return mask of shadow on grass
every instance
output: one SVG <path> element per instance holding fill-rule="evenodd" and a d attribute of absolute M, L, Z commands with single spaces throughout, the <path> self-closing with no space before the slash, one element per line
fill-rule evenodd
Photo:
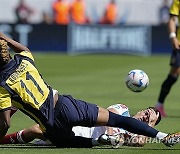
<path fill-rule="evenodd" d="M 12 148 L 21 149 L 57 149 L 57 147 L 53 146 L 39 146 L 31 144 L 27 144 L 25 145 L 21 144 L 17 144 L 11 145 L 12 144 L 9 144 L 5 145 L 0 145 L 0 149 L 6 148 L 10 149 L 10 148 L 14 149 Z"/>
<path fill-rule="evenodd" d="M 115 148 L 103 147 L 99 147 L 97 148 L 92 148 L 95 149 L 100 149 L 104 150 L 102 149 L 116 150 L 122 150 L 120 149 L 125 150 L 136 150 L 140 151 L 138 150 L 147 151 L 151 150 L 158 151 L 163 151 L 161 150 L 165 151 L 163 150 L 172 151 L 179 151 L 180 149 L 180 148 L 172 149 L 174 148 L 149 148 L 135 147 L 125 147 Z"/>
<path fill-rule="evenodd" d="M 151 148 L 135 147 L 125 147 L 115 148 L 103 146 L 102 147 L 86 148 L 89 149 L 99 149 L 104 150 L 102 149 L 107 150 L 131 150 L 150 151 L 148 150 L 160 151 L 164 150 L 169 151 L 179 151 L 180 149 L 180 148 Z M 8 144 L 10 145 L 0 145 L 0 149 L 78 149 L 76 148 L 58 148 L 54 146 L 39 146 L 30 144 L 24 145 L 19 145 L 21 144 L 12 145 Z M 85 148 L 80 148 L 83 149 L 87 149 Z"/>

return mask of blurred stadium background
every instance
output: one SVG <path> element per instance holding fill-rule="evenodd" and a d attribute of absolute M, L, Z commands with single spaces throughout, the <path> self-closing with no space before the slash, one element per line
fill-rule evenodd
<path fill-rule="evenodd" d="M 160 88 L 162 82 L 169 70 L 168 66 L 171 49 L 166 23 L 166 21 L 163 24 L 159 16 L 159 12 L 164 0 L 116 0 L 118 8 L 118 17 L 115 25 L 107 25 L 97 24 L 97 21 L 102 17 L 105 7 L 110 0 L 84 0 L 86 7 L 86 13 L 93 21 L 89 24 L 79 25 L 72 23 L 67 25 L 47 24 L 42 23 L 43 20 L 42 15 L 44 11 L 51 16 L 53 15 L 52 6 L 54 0 L 25 0 L 28 5 L 34 10 L 33 15 L 29 17 L 29 22 L 25 24 L 21 24 L 17 23 L 17 19 L 14 12 L 15 8 L 18 4 L 19 0 L 0 0 L 0 31 L 29 47 L 34 54 L 37 66 L 48 83 L 58 90 L 62 94 L 70 94 L 77 98 L 86 100 L 93 103 L 106 107 L 115 103 L 124 103 L 129 107 L 132 115 L 139 110 L 155 104 Z M 180 108 L 179 103 L 179 99 L 180 84 L 176 83 L 167 99 L 167 103 L 165 107 L 169 116 L 163 120 L 156 128 L 166 132 L 170 132 L 179 131 Z M 124 83 L 125 78 L 128 72 L 134 68 L 142 69 L 149 75 L 150 81 L 149 87 L 143 93 L 134 93 L 128 90 Z M 86 152 L 85 149 L 78 150 L 72 149 L 39 149 L 35 147 L 24 146 L 24 148 L 20 146 L 0 146 L 2 153 L 32 153 L 36 152 L 41 153 L 76 153 L 80 154 Z M 169 153 L 170 149 L 160 144 L 148 144 L 143 148 L 121 148 L 118 152 L 127 153 Z M 30 126 L 34 123 L 19 112 L 12 118 L 11 127 L 9 132 L 17 131 Z M 116 150 L 100 149 L 88 149 L 88 152 L 93 154 L 102 153 L 117 153 Z M 179 153 L 180 147 L 179 145 L 172 149 L 173 153 Z M 173 0 L 167 0 L 169 6 Z M 69 3 L 73 0 L 67 0 Z"/>
<path fill-rule="evenodd" d="M 116 0 L 119 12 L 118 17 L 118 21 L 122 23 L 122 19 L 128 24 L 132 24 L 132 25 L 136 24 L 155 25 L 161 24 L 160 23 L 158 15 L 159 10 L 163 3 L 163 0 L 145 0 L 147 1 L 141 0 Z M 40 23 L 42 20 L 42 12 L 46 12 L 52 14 L 52 3 L 56 0 L 25 0 L 27 4 L 35 10 L 35 12 L 31 18 L 30 17 L 30 22 L 33 23 Z M 19 0 L 0 0 L 1 3 L 0 8 L 2 13 L 0 15 L 0 22 L 14 23 L 16 22 L 16 18 L 14 12 L 15 7 L 18 5 Z M 98 20 L 102 15 L 105 7 L 109 1 L 110 0 L 84 0 L 86 4 L 86 11 L 88 15 L 92 18 L 94 22 Z M 169 5 L 170 3 L 171 5 L 172 0 L 167 0 Z M 64 0 L 70 3 L 74 0 Z"/>
<path fill-rule="evenodd" d="M 116 4 L 118 9 L 118 13 L 115 25 L 110 25 L 106 26 L 97 24 L 97 22 L 103 15 L 103 13 L 109 0 L 84 0 L 86 7 L 86 14 L 91 20 L 90 24 L 81 26 L 72 24 L 72 22 L 68 25 L 42 24 L 43 20 L 43 13 L 45 13 L 52 17 L 53 17 L 53 11 L 52 7 L 54 0 L 25 0 L 26 4 L 33 9 L 33 13 L 28 17 L 28 24 L 18 24 L 16 15 L 15 14 L 15 9 L 19 3 L 19 0 L 0 0 L 1 4 L 0 9 L 2 13 L 0 13 L 0 31 L 1 31 L 19 41 L 23 44 L 28 46 L 33 51 L 44 51 L 69 52 L 74 54 L 79 53 L 99 52 L 136 54 L 141 55 L 149 55 L 152 53 L 168 53 L 170 50 L 170 45 L 168 37 L 167 28 L 164 23 L 162 24 L 159 12 L 163 4 L 163 0 L 116 0 Z M 167 12 L 165 12 L 163 18 L 168 19 Z M 64 0 L 68 3 L 72 3 L 72 0 Z M 167 0 L 169 6 L 171 4 L 172 0 Z"/>

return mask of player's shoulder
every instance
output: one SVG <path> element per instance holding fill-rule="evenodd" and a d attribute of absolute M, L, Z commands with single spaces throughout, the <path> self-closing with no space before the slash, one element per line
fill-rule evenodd
<path fill-rule="evenodd" d="M 126 105 L 122 104 L 114 104 L 110 106 L 109 105 L 108 109 L 111 108 L 120 109 L 124 109 L 128 110 L 128 107 Z"/>
<path fill-rule="evenodd" d="M 16 53 L 15 56 L 21 56 L 29 58 L 34 61 L 34 59 L 32 53 L 28 51 L 24 50 L 24 51 L 19 52 L 21 53 Z"/>
<path fill-rule="evenodd" d="M 115 109 L 119 115 L 127 116 L 131 116 L 129 114 L 129 110 L 127 106 L 123 104 L 115 104 L 110 106 L 106 109 Z"/>

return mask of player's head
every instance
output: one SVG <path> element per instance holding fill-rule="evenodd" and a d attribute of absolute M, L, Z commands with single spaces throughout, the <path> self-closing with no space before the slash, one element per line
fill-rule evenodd
<path fill-rule="evenodd" d="M 0 40 L 0 66 L 2 66 L 6 64 L 10 61 L 11 57 L 9 51 L 8 50 L 8 46 L 6 41 L 4 40 Z"/>
<path fill-rule="evenodd" d="M 134 118 L 138 119 L 139 120 L 144 122 L 153 126 L 157 125 L 161 120 L 161 115 L 160 113 L 156 108 L 152 107 L 148 107 L 147 109 L 140 111 L 135 115 L 134 114 Z"/>
<path fill-rule="evenodd" d="M 147 110 L 149 109 L 154 111 L 155 112 L 155 116 L 157 119 L 155 123 L 155 125 L 159 124 L 159 123 L 161 120 L 161 114 L 159 110 L 154 107 L 148 107 Z M 150 115 L 150 120 L 153 120 L 153 115 Z"/>

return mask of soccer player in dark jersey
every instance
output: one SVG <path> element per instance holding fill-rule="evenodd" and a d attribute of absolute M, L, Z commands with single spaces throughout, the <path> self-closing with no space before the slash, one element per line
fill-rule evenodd
<path fill-rule="evenodd" d="M 180 74 L 180 28 L 176 29 L 177 19 L 179 20 L 178 22 L 180 23 L 180 1 L 178 0 L 174 0 L 170 8 L 170 18 L 168 23 L 169 35 L 170 40 L 172 45 L 173 50 L 171 54 L 170 65 L 171 67 L 166 79 L 164 81 L 162 84 L 158 99 L 158 100 L 155 106 L 161 113 L 162 117 L 166 117 L 166 114 L 164 108 L 164 103 L 166 98 L 170 91 L 172 87 L 176 82 L 177 81 Z M 177 37 L 176 34 L 176 30 L 177 32 Z"/>
<path fill-rule="evenodd" d="M 46 84 L 35 65 L 33 56 L 28 48 L 0 33 L 0 133 L 0 140 L 4 137 L 10 126 L 10 116 L 11 108 L 13 105 L 34 120 L 39 124 L 44 136 L 50 140 L 55 145 L 61 147 L 91 147 L 100 143 L 111 143 L 111 139 L 109 135 L 103 136 L 105 135 L 100 136 L 98 140 L 91 139 L 73 135 L 75 134 L 71 131 L 73 126 L 83 126 L 87 127 L 100 126 L 104 126 L 119 127 L 133 133 L 146 136 L 160 139 L 166 146 L 172 146 L 180 141 L 180 132 L 171 134 L 167 134 L 159 131 L 138 120 L 131 117 L 125 117 L 111 112 L 94 104 L 88 103 L 84 101 L 75 99 L 69 95 L 58 95 L 58 97 L 54 102 L 52 88 Z M 8 50 L 8 46 L 16 52 L 16 53 L 12 59 Z"/>

